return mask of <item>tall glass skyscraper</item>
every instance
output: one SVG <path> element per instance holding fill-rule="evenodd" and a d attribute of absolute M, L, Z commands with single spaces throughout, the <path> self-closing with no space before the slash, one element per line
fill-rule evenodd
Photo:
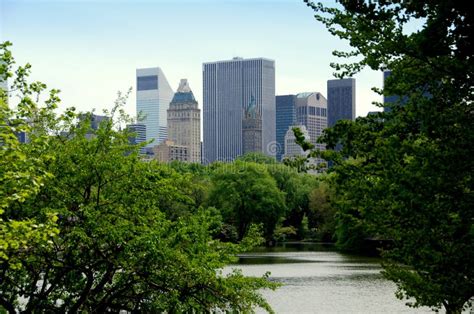
<path fill-rule="evenodd" d="M 142 119 L 139 123 L 146 125 L 146 141 L 154 140 L 146 146 L 152 147 L 164 141 L 167 137 L 167 112 L 170 103 L 173 97 L 174 93 L 161 69 L 158 67 L 153 68 L 136 69 L 137 89 L 136 103 L 137 115 Z"/>
<path fill-rule="evenodd" d="M 275 138 L 275 64 L 273 60 L 261 58 L 249 59 L 235 58 L 231 60 L 205 63 L 203 67 L 203 163 L 209 163 L 217 160 L 230 161 L 243 154 L 242 123 L 244 116 L 244 108 L 254 99 L 256 109 L 262 120 L 262 152 L 270 156 L 275 156 L 277 145 Z"/>
<path fill-rule="evenodd" d="M 276 155 L 277 160 L 281 161 L 284 153 L 285 153 L 285 136 L 290 126 L 294 125 L 296 121 L 296 95 L 284 95 L 280 96 L 276 96 L 276 141 L 278 145 Z"/>
<path fill-rule="evenodd" d="M 337 121 L 342 119 L 351 120 L 355 120 L 356 97 L 356 84 L 355 79 L 351 78 L 346 79 L 336 79 L 327 81 L 327 88 L 328 120 L 328 126 L 331 127 L 335 125 Z"/>

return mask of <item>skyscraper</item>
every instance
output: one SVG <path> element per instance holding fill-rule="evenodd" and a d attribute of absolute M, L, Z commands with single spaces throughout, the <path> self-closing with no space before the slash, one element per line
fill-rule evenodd
<path fill-rule="evenodd" d="M 130 138 L 129 136 L 129 142 L 134 145 L 142 143 L 146 141 L 146 125 L 138 123 L 136 124 L 131 124 L 127 125 L 127 128 L 129 132 L 134 133 Z M 145 148 L 143 147 L 141 148 L 140 149 L 140 153 L 143 154 L 145 153 Z"/>
<path fill-rule="evenodd" d="M 187 147 L 187 152 L 189 155 L 186 161 L 193 162 L 201 162 L 200 127 L 200 110 L 188 83 L 187 79 L 181 79 L 178 89 L 171 102 L 168 111 L 168 139 L 178 146 L 182 146 Z"/>
<path fill-rule="evenodd" d="M 289 126 L 287 131 L 284 137 L 285 144 L 285 148 L 283 158 L 290 158 L 300 156 L 307 156 L 309 152 L 305 152 L 300 145 L 296 143 L 296 138 L 294 134 L 293 128 L 299 128 L 303 135 L 306 141 L 311 141 L 307 128 L 303 125 L 292 125 L 294 126 Z"/>
<path fill-rule="evenodd" d="M 208 163 L 218 160 L 229 161 L 243 154 L 242 128 L 244 115 L 244 109 L 251 101 L 253 96 L 255 100 L 255 110 L 261 116 L 262 130 L 261 151 L 270 156 L 275 156 L 276 149 L 275 134 L 275 65 L 273 60 L 261 58 L 249 59 L 235 58 L 231 60 L 203 63 L 203 141 L 203 162 Z"/>
<path fill-rule="evenodd" d="M 351 120 L 355 120 L 356 97 L 355 99 L 356 91 L 356 84 L 355 79 L 351 78 L 346 79 L 336 79 L 327 81 L 327 94 L 328 122 L 328 126 L 331 127 L 335 125 L 337 121 L 342 119 Z"/>
<path fill-rule="evenodd" d="M 285 151 L 285 135 L 290 126 L 292 126 L 296 121 L 296 95 L 284 95 L 280 96 L 276 96 L 276 140 L 278 147 L 276 155 L 277 160 L 281 161 L 283 155 Z"/>
<path fill-rule="evenodd" d="M 296 96 L 296 116 L 298 124 L 306 126 L 310 139 L 309 141 L 314 145 L 316 149 L 325 150 L 326 148 L 325 144 L 317 143 L 318 138 L 322 135 L 323 130 L 327 127 L 328 123 L 327 100 L 321 93 L 315 92 L 311 92 L 307 93 L 301 93 Z M 325 161 L 320 158 L 316 158 L 313 162 L 317 164 Z"/>
<path fill-rule="evenodd" d="M 137 114 L 142 120 L 139 122 L 146 125 L 146 141 L 155 140 L 147 145 L 147 147 L 152 147 L 167 139 L 167 110 L 174 94 L 165 76 L 160 68 L 155 68 L 145 68 L 136 70 L 137 88 L 136 104 Z"/>

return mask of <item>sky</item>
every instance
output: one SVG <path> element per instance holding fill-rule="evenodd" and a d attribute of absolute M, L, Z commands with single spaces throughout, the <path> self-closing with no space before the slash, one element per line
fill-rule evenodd
<path fill-rule="evenodd" d="M 8 40 L 13 43 L 12 52 L 19 66 L 28 62 L 32 65 L 32 79 L 41 81 L 50 87 L 60 89 L 62 102 L 60 109 L 73 106 L 84 112 L 94 109 L 99 113 L 112 107 L 118 91 L 126 92 L 131 86 L 132 92 L 125 108 L 127 113 L 135 116 L 135 72 L 137 68 L 160 66 L 173 89 L 177 89 L 180 78 L 187 78 L 195 96 L 202 109 L 202 63 L 230 59 L 234 57 L 253 58 L 262 57 L 275 60 L 276 74 L 276 94 L 281 95 L 305 92 L 319 92 L 327 96 L 327 79 L 333 79 L 333 70 L 329 64 L 338 60 L 331 52 L 336 49 L 349 50 L 348 44 L 329 34 L 325 27 L 314 19 L 314 12 L 300 0 L 82 0 L 0 0 L 0 41 Z M 382 99 L 370 89 L 382 86 L 382 73 L 369 70 L 364 70 L 356 76 L 356 116 L 365 116 L 368 111 L 381 110 L 370 103 Z"/>

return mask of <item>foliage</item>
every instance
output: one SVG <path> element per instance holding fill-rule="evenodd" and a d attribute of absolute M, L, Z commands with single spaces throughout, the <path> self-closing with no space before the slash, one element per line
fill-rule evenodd
<path fill-rule="evenodd" d="M 385 84 L 384 95 L 400 95 L 400 101 L 387 105 L 392 110 L 352 121 L 343 121 L 327 131 L 321 140 L 333 149 L 338 144 L 344 145 L 340 152 L 330 151 L 321 155 L 334 163 L 335 187 L 342 219 L 363 236 L 368 232 L 373 237 L 390 240 L 393 246 L 385 252 L 385 275 L 398 284 L 398 298 L 415 298 L 414 306 L 429 306 L 435 309 L 445 306 L 447 313 L 458 313 L 468 306 L 474 290 L 474 227 L 473 184 L 474 160 L 468 157 L 474 153 L 473 93 L 474 65 L 472 61 L 473 47 L 473 12 L 465 2 L 447 1 L 339 1 L 340 7 L 327 7 L 321 3 L 315 4 L 304 1 L 317 12 L 316 18 L 325 25 L 332 34 L 349 41 L 354 51 L 333 53 L 337 56 L 349 59 L 348 64 L 332 64 L 340 77 L 351 76 L 367 66 L 374 70 L 391 70 L 392 74 Z M 414 24 L 420 27 L 411 33 L 408 28 Z"/>
<path fill-rule="evenodd" d="M 267 241 L 272 240 L 273 231 L 280 217 L 284 215 L 286 209 L 285 204 L 284 193 L 278 189 L 276 182 L 269 174 L 266 166 L 250 162 L 237 161 L 231 164 L 224 164 L 219 168 L 214 171 L 212 178 L 212 185 L 209 197 L 208 204 L 217 208 L 221 211 L 224 221 L 236 227 L 239 240 L 244 237 L 252 223 L 262 223 L 264 227 L 264 234 Z"/>
<path fill-rule="evenodd" d="M 329 183 L 329 178 L 326 177 L 319 182 L 318 186 L 313 189 L 309 194 L 308 198 L 309 198 L 308 222 L 308 226 L 315 230 L 315 235 L 317 240 L 325 242 L 332 242 L 334 237 L 336 226 L 336 212 L 331 200 L 331 193 Z"/>
<path fill-rule="evenodd" d="M 235 160 L 238 160 L 246 162 L 252 162 L 262 164 L 276 164 L 277 162 L 275 158 L 271 157 L 259 152 L 250 152 L 236 158 L 238 159 Z"/>
<path fill-rule="evenodd" d="M 59 312 L 117 312 L 122 310 L 136 312 L 204 312 L 215 310 L 234 312 L 252 312 L 256 306 L 272 311 L 258 291 L 263 288 L 275 289 L 278 285 L 268 281 L 268 274 L 260 278 L 247 277 L 237 270 L 223 273 L 221 268 L 236 260 L 235 255 L 258 243 L 259 239 L 255 228 L 251 228 L 240 244 L 224 243 L 212 237 L 221 227 L 220 217 L 213 208 L 203 208 L 195 196 L 189 174 L 181 174 L 169 167 L 152 162 L 140 162 L 138 147 L 128 144 L 129 134 L 118 127 L 128 120 L 121 108 L 127 95 L 119 95 L 118 102 L 97 131 L 91 130 L 87 119 L 80 120 L 71 109 L 61 116 L 56 115 L 48 102 L 44 108 L 26 98 L 15 113 L 21 118 L 31 118 L 28 124 L 31 143 L 19 145 L 13 137 L 12 121 L 16 121 L 8 106 L 2 106 L 2 140 L 2 155 L 9 159 L 1 159 L 2 181 L 1 194 L 11 198 L 2 203 L 2 241 L 18 241 L 22 244 L 7 252 L 9 260 L 0 263 L 0 308 L 14 314 L 18 311 Z M 33 221 L 47 221 L 55 213 L 53 235 L 45 222 L 43 229 L 30 227 L 30 233 L 39 234 L 27 237 L 19 233 L 4 235 L 5 225 Z M 36 180 L 37 184 L 23 186 L 23 175 Z M 36 237 L 46 240 L 44 245 L 28 241 Z M 20 184 L 16 184 L 10 177 L 16 174 Z M 13 191 L 21 192 L 21 199 L 15 198 Z M 27 81 L 25 75 L 20 80 Z"/>
<path fill-rule="evenodd" d="M 57 234 L 58 230 L 55 226 L 56 216 L 53 208 L 46 212 L 38 219 L 10 219 L 3 213 L 13 204 L 22 203 L 29 197 L 35 195 L 51 175 L 45 168 L 45 164 L 51 160 L 52 156 L 44 152 L 49 147 L 49 139 L 40 128 L 31 134 L 31 123 L 40 123 L 46 119 L 50 111 L 56 108 L 57 98 L 57 90 L 52 90 L 46 102 L 46 108 L 39 108 L 35 99 L 47 87 L 39 82 L 27 83 L 26 78 L 30 71 L 30 64 L 19 68 L 11 85 L 17 92 L 19 97 L 19 103 L 16 110 L 12 110 L 8 104 L 8 91 L 0 88 L 0 264 L 8 263 L 10 267 L 16 268 L 20 267 L 20 263 L 15 257 L 15 253 L 22 250 L 26 251 L 33 246 L 44 246 L 49 244 L 51 237 Z M 8 48 L 11 44 L 7 42 L 0 44 L 0 82 L 6 82 L 14 76 L 11 72 L 14 61 Z M 17 135 L 21 132 L 30 133 L 30 144 L 28 149 L 20 143 Z"/>

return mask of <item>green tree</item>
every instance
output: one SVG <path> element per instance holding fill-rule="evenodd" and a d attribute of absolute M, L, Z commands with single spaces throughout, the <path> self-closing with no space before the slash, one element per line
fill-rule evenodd
<path fill-rule="evenodd" d="M 54 208 L 50 208 L 43 217 L 27 219 L 20 217 L 15 218 L 5 215 L 5 211 L 13 204 L 21 203 L 38 192 L 43 184 L 52 175 L 47 170 L 45 164 L 51 160 L 52 156 L 44 151 L 49 147 L 49 137 L 39 128 L 32 133 L 32 124 L 49 119 L 49 112 L 57 107 L 57 90 L 52 90 L 47 100 L 45 108 L 39 108 L 37 102 L 38 95 L 47 87 L 39 82 L 28 83 L 26 79 L 30 71 L 30 65 L 17 68 L 15 78 L 12 73 L 14 60 L 9 50 L 10 42 L 0 43 L 0 82 L 5 82 L 10 79 L 11 85 L 19 97 L 19 103 L 15 111 L 8 106 L 8 91 L 0 88 L 0 264 L 9 264 L 9 267 L 17 268 L 21 266 L 20 262 L 14 254 L 20 251 L 27 251 L 33 246 L 42 246 L 49 245 L 51 237 L 57 234 L 58 230 L 55 226 L 56 217 Z M 30 144 L 28 148 L 20 144 L 17 135 L 21 132 L 30 133 Z M 49 120 L 54 123 L 58 121 Z"/>
<path fill-rule="evenodd" d="M 330 242 L 334 241 L 336 228 L 336 211 L 331 201 L 331 187 L 329 181 L 330 179 L 325 177 L 309 194 L 308 199 L 309 197 L 308 224 L 309 228 L 315 229 L 315 235 L 319 241 Z"/>
<path fill-rule="evenodd" d="M 223 164 L 215 170 L 212 179 L 212 185 L 208 201 L 209 205 L 214 206 L 221 211 L 224 221 L 236 227 L 237 229 L 238 238 L 241 239 L 246 235 L 252 223 L 263 224 L 264 228 L 264 234 L 267 241 L 272 240 L 273 232 L 278 221 L 284 215 L 285 209 L 285 204 L 284 193 L 279 190 L 274 179 L 270 175 L 265 165 L 258 164 L 251 162 L 234 161 L 236 162 L 228 164 Z"/>
<path fill-rule="evenodd" d="M 332 149 L 338 144 L 344 145 L 340 152 L 329 151 L 322 156 L 334 162 L 335 182 L 340 211 L 344 216 L 365 224 L 362 228 L 374 237 L 392 240 L 392 247 L 383 253 L 386 259 L 384 274 L 398 285 L 398 298 L 414 298 L 413 306 L 429 306 L 436 309 L 444 306 L 448 313 L 458 313 L 468 306 L 474 292 L 474 226 L 473 178 L 474 168 L 473 149 L 474 137 L 473 96 L 472 89 L 474 77 L 473 48 L 473 12 L 464 1 L 364 1 L 352 0 L 338 1 L 339 7 L 329 7 L 304 0 L 317 13 L 316 18 L 325 25 L 332 34 L 349 41 L 354 50 L 347 52 L 333 52 L 336 56 L 346 58 L 355 62 L 344 64 L 332 64 L 340 77 L 351 76 L 367 66 L 374 70 L 390 69 L 392 73 L 383 90 L 383 95 L 400 95 L 403 100 L 389 105 L 391 111 L 353 121 L 344 121 L 327 131 L 322 140 Z M 408 31 L 414 25 L 419 25 L 415 31 Z"/>
<path fill-rule="evenodd" d="M 252 229 L 240 245 L 220 242 L 212 237 L 220 227 L 219 217 L 210 210 L 197 206 L 190 189 L 182 186 L 187 177 L 163 165 L 141 162 L 137 147 L 128 144 L 129 133 L 118 129 L 127 119 L 120 108 L 127 97 L 119 95 L 118 102 L 109 115 L 110 119 L 102 123 L 99 129 L 86 139 L 86 134 L 91 132 L 87 119 L 80 122 L 73 111 L 67 111 L 66 116 L 57 117 L 51 107 L 37 107 L 33 102 L 25 101 L 16 113 L 41 112 L 28 124 L 32 142 L 16 146 L 29 163 L 27 168 L 12 168 L 18 173 L 41 178 L 41 184 L 32 192 L 24 193 L 21 199 L 13 199 L 4 205 L 2 216 L 2 231 L 6 223 L 47 220 L 51 212 L 57 213 L 56 232 L 45 236 L 45 246 L 28 243 L 7 252 L 9 259 L 0 261 L 0 311 L 17 312 L 117 312 L 121 310 L 140 312 L 205 312 L 213 310 L 251 312 L 257 305 L 271 312 L 270 307 L 257 291 L 263 288 L 276 288 L 275 284 L 268 282 L 267 275 L 260 278 L 246 277 L 237 270 L 224 275 L 220 269 L 236 259 L 235 254 L 247 249 L 258 240 Z M 1 186 L 3 195 L 12 195 L 12 189 L 23 190 L 12 183 Z M 15 119 L 4 113 L 2 106 L 3 124 L 10 127 Z M 171 210 L 180 210 L 186 208 L 186 214 L 173 216 Z M 37 146 L 36 141 L 40 135 L 48 145 Z M 12 242 L 25 239 L 13 234 Z M 10 148 L 7 141 L 1 149 Z M 2 240 L 11 240 L 2 234 Z M 8 169 L 1 159 L 3 169 Z M 10 160 L 16 161 L 14 153 Z"/>
<path fill-rule="evenodd" d="M 253 162 L 261 164 L 277 164 L 276 158 L 272 157 L 271 157 L 259 152 L 251 152 L 245 154 L 241 156 L 238 156 L 236 160 L 238 160 L 248 162 Z"/>

